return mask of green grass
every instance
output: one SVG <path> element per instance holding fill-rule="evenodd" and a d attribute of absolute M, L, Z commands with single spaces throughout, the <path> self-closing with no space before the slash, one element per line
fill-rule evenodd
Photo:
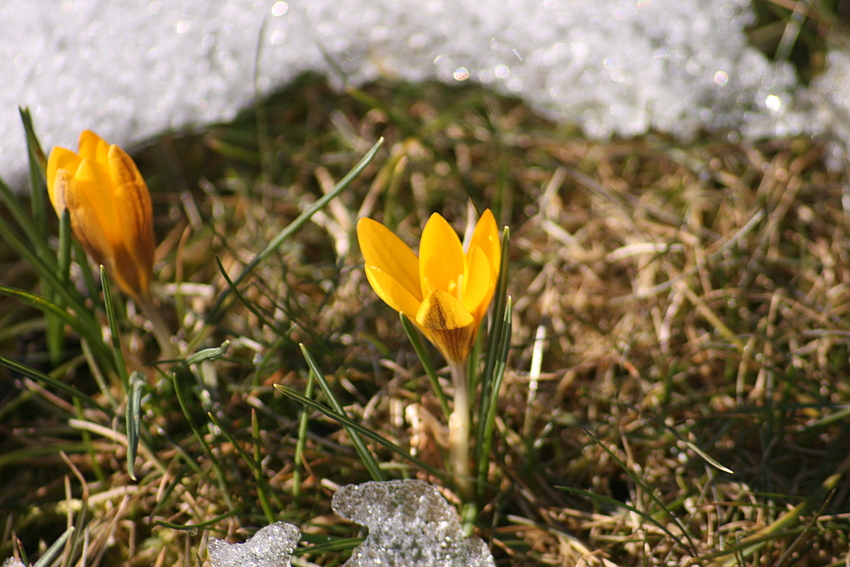
<path fill-rule="evenodd" d="M 128 371 L 144 371 L 135 482 L 128 476 L 124 419 L 128 396 L 99 330 L 108 324 L 96 286 L 86 281 L 79 249 L 69 276 L 77 299 L 92 319 L 73 327 L 63 322 L 60 358 L 50 360 L 50 322 L 22 297 L 0 296 L 0 353 L 9 363 L 0 368 L 0 558 L 23 551 L 33 562 L 72 525 L 75 529 L 54 565 L 142 565 L 197 565 L 205 560 L 208 536 L 243 539 L 273 519 L 294 522 L 312 544 L 338 540 L 349 549 L 358 529 L 332 514 L 329 503 L 335 487 L 372 478 L 345 427 L 273 388 L 307 393 L 309 367 L 298 344 L 304 344 L 348 418 L 441 472 L 447 467 L 439 441 L 444 413 L 394 311 L 380 301 L 367 284 L 352 227 L 360 214 L 380 219 L 413 245 L 433 210 L 461 229 L 469 202 L 491 208 L 512 233 L 508 290 L 513 302 L 513 332 L 476 532 L 489 543 L 499 565 L 655 565 L 844 565 L 850 530 L 850 362 L 850 259 L 844 173 L 825 170 L 821 145 L 803 139 L 732 144 L 704 139 L 685 146 L 659 135 L 600 143 L 534 116 L 522 103 L 475 88 L 378 82 L 361 90 L 335 94 L 317 77 L 307 77 L 238 118 L 195 135 L 165 135 L 133 154 L 153 193 L 158 241 L 155 291 L 183 358 L 201 353 L 190 365 L 151 366 L 159 352 L 141 317 L 116 294 L 116 329 Z M 347 173 L 380 137 L 386 138 L 376 157 L 340 196 L 265 256 L 217 310 L 218 301 L 244 268 L 301 213 Z M 364 440 L 387 478 L 418 477 L 435 482 L 453 502 L 451 483 L 366 436 Z M 38 271 L 5 241 L 0 244 L 0 284 L 20 288 L 35 298 L 45 293 Z M 304 547 L 298 560 L 323 565 L 342 564 L 340 552 Z M 427 344 L 446 390 L 450 383 L 439 356 Z M 311 386 L 309 397 L 330 408 L 328 395 Z M 47 235 L 57 235 L 58 223 L 50 211 Z M 5 207 L 1 216 L 19 233 L 17 221 Z"/>

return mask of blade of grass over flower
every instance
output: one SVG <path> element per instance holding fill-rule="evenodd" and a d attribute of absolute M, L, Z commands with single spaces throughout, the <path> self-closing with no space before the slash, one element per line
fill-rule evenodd
<path fill-rule="evenodd" d="M 437 469 L 410 454 L 380 435 L 345 416 L 311 399 L 307 398 L 295 390 L 283 385 L 275 384 L 275 388 L 285 395 L 309 407 L 338 422 L 349 431 L 358 433 L 372 440 L 403 458 L 419 467 L 423 470 L 445 482 L 449 480 L 449 474 L 442 470 Z"/>
<path fill-rule="evenodd" d="M 376 155 L 384 140 L 380 138 L 351 171 L 327 193 L 301 214 L 271 240 L 267 246 L 250 261 L 233 281 L 233 285 L 237 286 L 252 272 L 254 268 L 278 247 L 284 241 L 290 237 L 306 223 L 317 211 L 321 210 L 332 200 L 337 196 L 360 174 Z M 230 292 L 230 287 L 220 295 L 206 320 L 211 324 L 216 323 L 222 317 L 224 303 Z"/>
<path fill-rule="evenodd" d="M 504 308 L 503 322 L 500 326 L 501 333 L 500 342 L 492 351 L 488 351 L 488 357 L 492 353 L 496 360 L 490 381 L 489 394 L 487 398 L 481 398 L 487 411 L 479 425 L 479 434 L 475 449 L 476 469 L 478 479 L 477 494 L 480 503 L 483 499 L 487 478 L 488 466 L 498 404 L 498 397 L 505 369 L 506 369 L 512 331 L 512 299 L 507 296 Z"/>
<path fill-rule="evenodd" d="M 112 415 L 108 409 L 101 405 L 88 395 L 65 383 L 53 377 L 43 373 L 20 362 L 0 354 L 0 364 L 33 380 L 48 385 L 57 390 L 62 391 L 70 395 L 83 401 L 91 407 L 100 410 L 106 415 Z"/>
<path fill-rule="evenodd" d="M 504 227 L 501 239 L 500 273 L 494 295 L 491 319 L 492 323 L 488 332 L 487 347 L 484 369 L 481 375 L 481 399 L 488 399 L 490 386 L 494 370 L 498 361 L 495 355 L 502 340 L 503 327 L 507 300 L 507 288 L 509 272 L 510 231 L 508 227 Z M 481 406 L 479 416 L 479 423 L 483 423 L 483 418 L 487 412 L 487 408 Z"/>
<path fill-rule="evenodd" d="M 77 264 L 82 274 L 86 289 L 88 293 L 87 301 L 92 301 L 97 309 L 103 309 L 103 304 L 100 297 L 98 285 L 93 273 L 91 267 L 87 254 L 79 243 L 75 239 L 71 238 L 72 256 L 77 259 Z"/>
<path fill-rule="evenodd" d="M 618 456 L 588 430 L 584 429 L 585 433 L 617 463 L 621 468 L 644 492 L 656 505 L 661 510 L 675 523 L 687 540 L 687 546 L 678 538 L 673 537 L 680 545 L 686 548 L 691 556 L 696 556 L 696 547 L 685 527 L 677 517 L 671 513 L 663 503 L 658 498 L 652 488 L 646 486 L 644 482 L 627 467 Z"/>
<path fill-rule="evenodd" d="M 71 228 L 70 215 L 67 208 L 59 218 L 59 245 L 56 277 L 63 285 L 67 285 L 69 278 L 71 246 Z M 51 360 L 55 364 L 59 364 L 64 344 L 64 336 L 62 320 L 52 315 L 46 315 L 47 339 Z M 54 292 L 53 301 L 60 305 L 61 297 Z M 43 289 L 47 291 L 48 285 L 43 283 Z"/>
<path fill-rule="evenodd" d="M 229 346 L 229 341 L 225 341 L 221 346 L 204 349 L 187 358 L 185 362 L 177 365 L 171 376 L 176 397 L 186 420 L 190 427 L 196 440 L 207 457 L 215 473 L 220 489 L 228 507 L 233 511 L 235 506 L 230 497 L 225 477 L 219 463 L 202 433 L 193 419 L 183 392 L 182 382 L 194 380 L 189 367 L 194 364 L 198 364 L 208 360 L 214 360 L 224 356 Z"/>
<path fill-rule="evenodd" d="M 449 419 L 451 412 L 447 399 L 431 362 L 431 358 L 419 337 L 418 331 L 404 314 L 405 313 L 399 313 L 402 326 L 421 363 L 430 383 L 432 390 L 437 397 L 445 417 Z"/>
<path fill-rule="evenodd" d="M 506 322 L 510 321 L 507 290 L 509 271 L 510 229 L 506 227 L 502 231 L 501 245 L 500 271 L 496 289 L 494 295 L 490 327 L 488 333 L 484 368 L 480 376 L 480 399 L 477 428 L 476 435 L 476 461 L 479 465 L 489 457 L 489 450 L 490 442 L 486 440 L 488 428 L 489 415 L 496 410 L 491 411 L 490 404 L 496 369 L 499 364 L 506 364 L 507 350 L 504 360 L 500 359 L 500 350 L 505 342 L 509 346 L 511 332 L 510 328 L 506 329 Z M 479 466 L 478 473 L 480 482 L 485 473 L 481 471 Z M 483 485 L 479 482 L 479 491 L 483 490 Z M 490 427 L 490 435 L 492 435 L 492 427 Z"/>
<path fill-rule="evenodd" d="M 31 213 L 27 216 L 19 205 L 17 197 L 5 195 L 4 201 L 12 207 L 19 225 L 27 235 L 38 256 L 49 265 L 54 261 L 53 254 L 49 246 L 47 235 L 47 209 L 45 197 L 45 185 L 44 172 L 47 160 L 35 133 L 30 112 L 27 108 L 19 108 L 19 113 L 24 127 L 28 153 Z M 45 314 L 47 344 L 52 363 L 56 364 L 60 361 L 64 340 L 62 329 L 62 322 L 53 315 Z M 58 302 L 58 297 L 53 297 L 52 288 L 49 281 L 40 273 L 42 293 Z M 63 270 L 61 257 L 64 250 L 60 245 L 60 254 L 58 276 L 60 282 L 66 281 L 67 265 Z"/>
<path fill-rule="evenodd" d="M 384 475 L 371 452 L 355 430 L 341 422 L 345 428 L 351 439 L 352 443 L 360 458 L 374 480 L 378 481 L 385 480 Z M 328 399 L 334 411 L 341 416 L 346 416 L 344 409 L 331 388 L 317 364 L 308 350 L 303 344 L 298 344 L 311 371 L 317 380 L 323 392 Z"/>
<path fill-rule="evenodd" d="M 147 382 L 146 378 L 143 372 L 137 370 L 132 373 L 129 378 L 129 385 L 126 415 L 127 447 L 127 456 L 128 474 L 133 481 L 137 480 L 134 470 L 135 460 L 137 453 L 139 438 L 141 415 L 141 401 L 143 392 Z"/>
<path fill-rule="evenodd" d="M 128 392 L 129 387 L 129 383 L 126 366 L 120 342 L 120 331 L 118 327 L 115 312 L 114 298 L 112 294 L 106 270 L 102 264 L 100 267 L 100 277 L 104 300 L 106 314 L 112 342 L 113 354 L 120 379 L 125 392 Z"/>
<path fill-rule="evenodd" d="M 306 465 L 303 461 L 304 450 L 306 445 L 309 414 L 307 410 L 307 406 L 303 406 L 299 412 L 299 418 L 298 435 L 294 455 L 292 492 L 295 499 L 299 498 L 301 493 L 301 481 L 302 467 Z M 312 399 L 313 395 L 315 380 L 315 374 L 310 370 L 307 381 L 304 394 L 306 398 Z"/>

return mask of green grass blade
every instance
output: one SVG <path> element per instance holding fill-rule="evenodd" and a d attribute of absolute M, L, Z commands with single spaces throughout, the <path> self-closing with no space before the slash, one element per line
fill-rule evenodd
<path fill-rule="evenodd" d="M 56 390 L 64 392 L 86 403 L 91 407 L 98 409 L 107 415 L 112 415 L 110 411 L 96 402 L 93 398 L 69 385 L 53 377 L 43 373 L 20 362 L 0 354 L 0 364 L 33 380 L 48 385 Z"/>
<path fill-rule="evenodd" d="M 192 418 L 190 410 L 183 392 L 182 383 L 193 379 L 189 370 L 189 366 L 209 360 L 214 360 L 224 356 L 230 343 L 226 341 L 219 347 L 208 348 L 195 353 L 184 362 L 176 366 L 172 375 L 172 381 L 176 397 L 186 420 L 190 427 L 196 440 L 213 467 L 222 495 L 231 511 L 234 511 L 234 504 L 231 500 L 224 474 L 212 450 L 197 425 Z"/>
<path fill-rule="evenodd" d="M 8 244 L 27 262 L 34 268 L 39 275 L 63 302 L 63 306 L 72 310 L 74 314 L 71 326 L 98 351 L 98 355 L 110 361 L 112 357 L 101 338 L 99 325 L 91 312 L 90 308 L 86 307 L 81 298 L 70 286 L 64 284 L 56 277 L 56 264 L 48 264 L 28 247 L 16 232 L 0 217 L 0 238 Z M 42 298 L 38 298 L 40 302 L 51 303 Z M 41 306 L 32 304 L 40 309 Z M 59 311 L 66 311 L 59 307 Z M 109 369 L 115 371 L 114 366 Z M 38 297 L 31 294 L 27 294 L 33 297 Z"/>
<path fill-rule="evenodd" d="M 248 465 L 252 469 L 257 485 L 258 496 L 264 513 L 265 519 L 268 523 L 272 523 L 276 521 L 275 515 L 268 500 L 265 479 L 262 474 L 262 467 L 259 459 L 253 458 L 242 446 L 236 438 L 232 436 L 217 417 L 211 412 L 206 412 L 209 418 L 231 445 L 235 448 L 242 458 Z M 252 432 L 256 423 L 256 413 L 252 411 Z"/>
<path fill-rule="evenodd" d="M 504 227 L 502 235 L 501 245 L 500 272 L 494 296 L 494 302 L 491 327 L 488 332 L 488 341 L 484 369 L 481 375 L 480 386 L 480 399 L 484 402 L 479 405 L 478 426 L 476 437 L 476 447 L 483 447 L 486 429 L 487 416 L 490 410 L 489 406 L 490 394 L 493 384 L 493 378 L 496 367 L 499 362 L 498 351 L 503 339 L 507 300 L 507 288 L 509 269 L 510 232 L 508 227 Z"/>
<path fill-rule="evenodd" d="M 292 490 L 293 498 L 298 499 L 301 493 L 301 475 L 304 457 L 303 456 L 306 444 L 309 415 L 307 410 L 307 406 L 302 406 L 299 416 L 298 436 L 294 456 L 293 479 L 293 486 Z M 308 374 L 308 378 L 305 390 L 305 397 L 309 399 L 313 399 L 313 394 L 315 382 L 315 377 L 312 371 Z"/>
<path fill-rule="evenodd" d="M 281 328 L 270 321 L 257 309 L 253 303 L 244 296 L 227 273 L 219 257 L 216 257 L 215 260 L 220 273 L 223 277 L 229 288 L 234 294 L 239 302 L 243 304 L 248 310 L 258 318 L 260 324 L 268 327 L 274 331 L 274 333 L 280 336 L 285 336 L 289 334 L 286 330 Z"/>
<path fill-rule="evenodd" d="M 31 115 L 28 108 L 19 107 L 19 112 L 25 131 L 28 152 L 31 193 L 31 206 L 35 229 L 40 236 L 46 247 L 47 241 L 46 227 L 47 209 L 45 195 L 46 183 L 45 174 L 47 159 L 39 141 L 36 135 Z"/>
<path fill-rule="evenodd" d="M 56 276 L 61 284 L 67 285 L 69 278 L 71 243 L 70 215 L 67 208 L 60 218 L 59 229 L 59 252 L 57 260 L 57 269 Z M 58 364 L 61 360 L 61 354 L 64 347 L 64 336 L 62 320 L 52 315 L 46 315 L 45 319 L 47 330 L 47 337 L 48 349 L 53 363 Z M 54 292 L 53 299 L 58 305 L 61 301 L 61 296 Z M 45 296 L 49 285 L 43 281 Z"/>
<path fill-rule="evenodd" d="M 361 438 L 356 429 L 350 427 L 341 421 L 351 439 L 355 449 L 364 465 L 367 469 L 374 480 L 378 481 L 385 480 L 385 477 L 373 455 Z M 306 361 L 335 412 L 341 416 L 346 416 L 345 412 L 341 404 L 330 387 L 321 370 L 307 349 L 303 344 L 299 344 Z"/>
<path fill-rule="evenodd" d="M 499 392 L 507 362 L 512 331 L 512 301 L 508 296 L 504 309 L 504 319 L 501 328 L 501 341 L 493 352 L 496 359 L 488 398 L 482 398 L 482 405 L 487 406 L 487 412 L 479 426 L 480 435 L 475 451 L 478 482 L 478 495 L 479 501 L 483 499 L 485 486 L 487 479 L 488 465 L 497 409 Z"/>
<path fill-rule="evenodd" d="M 51 254 L 46 237 L 42 235 L 42 231 L 38 228 L 30 213 L 26 211 L 21 204 L 20 200 L 4 182 L 0 179 L 0 200 L 9 210 L 14 220 L 23 232 L 24 235 L 30 243 L 29 249 L 34 249 L 37 256 L 48 263 L 53 255 Z M 20 252 L 16 247 L 16 251 Z"/>
<path fill-rule="evenodd" d="M 338 182 L 334 188 L 318 200 L 272 239 L 266 247 L 253 258 L 233 281 L 233 286 L 238 286 L 253 270 L 256 266 L 270 254 L 284 241 L 290 237 L 306 223 L 317 212 L 323 209 L 326 205 L 343 191 L 363 170 L 372 160 L 383 143 L 383 138 L 380 138 L 351 171 Z M 219 296 L 215 305 L 211 310 L 207 320 L 211 323 L 217 322 L 223 314 L 223 305 L 230 292 L 230 287 Z"/>
<path fill-rule="evenodd" d="M 114 298 L 112 294 L 108 276 L 104 266 L 100 265 L 100 277 L 104 300 L 105 309 L 110 332 L 115 363 L 124 391 L 127 392 L 129 386 L 126 366 L 120 341 L 120 335 L 115 314 L 115 309 Z"/>
<path fill-rule="evenodd" d="M 126 419 L 126 427 L 128 444 L 127 457 L 128 474 L 132 480 L 137 481 L 134 470 L 134 464 L 138 449 L 141 417 L 141 401 L 143 390 L 147 383 L 144 373 L 140 371 L 134 371 L 129 378 L 129 393 L 127 402 Z"/>
<path fill-rule="evenodd" d="M 68 539 L 72 536 L 75 531 L 75 526 L 70 526 L 48 549 L 32 567 L 48 567 L 60 553 Z"/>
<path fill-rule="evenodd" d="M 257 490 L 259 499 L 267 521 L 272 524 L 277 518 L 272 507 L 270 495 L 274 494 L 268 485 L 267 479 L 263 474 L 262 458 L 261 450 L 260 427 L 256 409 L 252 408 L 251 416 L 252 436 L 254 451 L 253 459 L 255 479 L 257 483 Z M 282 508 L 281 504 L 276 498 L 275 502 L 278 509 Z"/>
<path fill-rule="evenodd" d="M 510 228 L 505 227 L 502 232 L 501 245 L 500 272 L 494 296 L 494 305 L 492 313 L 492 323 L 488 332 L 485 363 L 480 381 L 479 408 L 474 459 L 477 467 L 476 472 L 478 480 L 478 498 L 482 499 L 487 475 L 487 466 L 495 423 L 495 413 L 498 406 L 498 394 L 505 368 L 510 345 L 512 324 L 511 302 L 507 294 L 509 270 Z"/>

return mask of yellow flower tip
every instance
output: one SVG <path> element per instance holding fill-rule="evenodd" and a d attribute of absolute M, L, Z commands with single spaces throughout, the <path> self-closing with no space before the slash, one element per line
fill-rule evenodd
<path fill-rule="evenodd" d="M 487 209 L 476 224 L 468 249 L 464 250 L 457 233 L 441 215 L 434 213 L 427 222 L 420 241 L 419 257 L 393 233 L 381 224 L 368 218 L 360 219 L 357 226 L 358 239 L 365 261 L 368 280 L 378 295 L 395 310 L 405 313 L 451 362 L 462 362 L 469 355 L 480 323 L 493 297 L 500 268 L 501 248 L 498 230 L 492 213 Z"/>
<path fill-rule="evenodd" d="M 134 162 L 119 146 L 109 144 L 88 129 L 80 134 L 78 153 L 62 148 L 54 148 L 49 155 L 46 173 L 49 197 L 58 216 L 68 210 L 73 234 L 93 260 L 105 266 L 110 276 L 126 294 L 137 299 L 145 299 L 149 296 L 155 248 L 152 208 L 149 191 Z"/>

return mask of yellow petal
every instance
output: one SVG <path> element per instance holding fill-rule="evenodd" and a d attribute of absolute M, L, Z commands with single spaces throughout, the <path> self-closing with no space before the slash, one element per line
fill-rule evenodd
<path fill-rule="evenodd" d="M 52 204 L 57 213 L 60 217 L 65 207 L 63 195 L 56 192 L 57 176 L 61 170 L 66 172 L 62 177 L 66 182 L 77 169 L 80 161 L 79 157 L 73 152 L 64 148 L 54 147 L 51 151 L 48 161 L 46 175 L 48 194 Z"/>
<path fill-rule="evenodd" d="M 123 247 L 116 247 L 116 270 L 127 286 L 133 289 L 136 295 L 146 295 L 151 282 L 155 248 L 152 214 L 152 206 L 149 192 L 145 182 L 131 158 L 119 146 L 111 145 L 108 151 L 108 170 L 114 193 L 116 219 L 121 229 Z"/>
<path fill-rule="evenodd" d="M 421 238 L 419 254 L 419 274 L 423 296 L 437 290 L 448 292 L 456 297 L 460 297 L 460 291 L 457 287 L 461 276 L 465 271 L 465 259 L 463 249 L 458 236 L 450 225 L 441 215 L 434 213 L 430 218 L 425 227 Z"/>
<path fill-rule="evenodd" d="M 416 323 L 425 328 L 432 330 L 454 330 L 466 327 L 474 323 L 474 318 L 455 297 L 442 290 L 437 290 L 427 296 L 422 302 L 415 317 Z"/>
<path fill-rule="evenodd" d="M 389 274 L 374 266 L 367 265 L 365 269 L 367 277 L 372 287 L 380 298 L 395 310 L 403 313 L 410 319 L 415 321 L 421 302 L 408 292 L 405 287 L 400 284 Z"/>
<path fill-rule="evenodd" d="M 109 145 L 95 133 L 86 129 L 81 134 L 79 139 L 78 152 L 80 158 L 90 160 L 105 165 L 107 162 L 107 154 Z"/>
<path fill-rule="evenodd" d="M 74 177 L 74 189 L 77 201 L 82 206 L 90 207 L 97 223 L 111 245 L 116 245 L 123 242 L 123 227 L 117 217 L 114 190 L 110 177 L 103 165 L 88 159 L 82 159 Z M 88 230 L 89 226 L 79 227 L 84 230 Z"/>
<path fill-rule="evenodd" d="M 473 247 L 468 255 L 468 271 L 461 300 L 463 305 L 473 316 L 478 323 L 491 300 L 493 290 L 490 263 L 482 250 L 478 247 Z M 479 308 L 484 304 L 483 310 Z"/>
<path fill-rule="evenodd" d="M 103 228 L 96 211 L 95 205 L 92 201 L 89 192 L 85 190 L 80 190 L 80 184 L 69 176 L 65 175 L 65 170 L 60 170 L 58 177 L 57 192 L 61 189 L 65 205 L 69 212 L 71 227 L 74 235 L 89 255 L 99 264 L 110 266 L 111 251 L 113 247 Z"/>
<path fill-rule="evenodd" d="M 419 276 L 419 260 L 410 248 L 400 239 L 383 225 L 369 218 L 363 218 L 358 222 L 357 229 L 358 239 L 367 267 L 371 266 L 387 274 L 416 299 L 417 303 L 422 299 Z"/>
<path fill-rule="evenodd" d="M 422 303 L 416 316 L 415 321 L 425 332 L 434 344 L 448 361 L 458 363 L 465 361 L 471 351 L 476 328 L 474 318 L 455 297 L 442 290 L 437 290 L 427 296 Z"/>
<path fill-rule="evenodd" d="M 477 247 L 481 249 L 489 260 L 494 280 L 497 278 L 499 272 L 501 257 L 501 246 L 498 228 L 496 224 L 495 219 L 491 211 L 487 208 L 478 220 L 471 239 L 469 249 L 470 252 Z"/>

